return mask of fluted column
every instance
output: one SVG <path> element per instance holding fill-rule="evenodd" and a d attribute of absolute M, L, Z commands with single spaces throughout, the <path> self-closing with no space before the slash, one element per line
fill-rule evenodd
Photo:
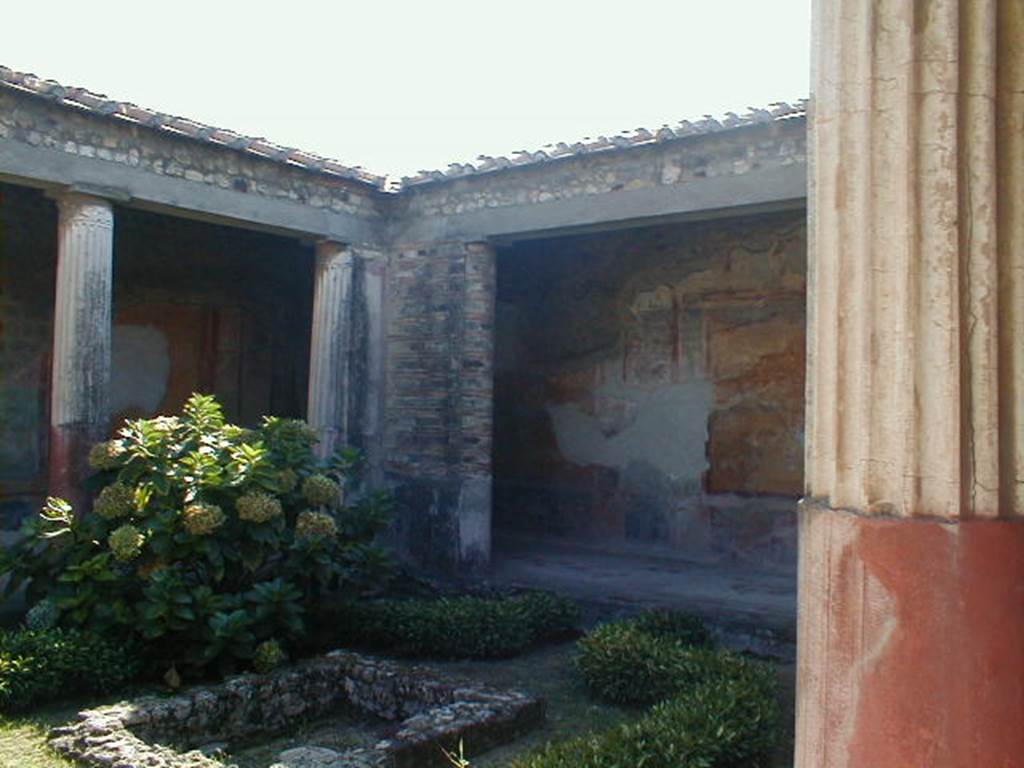
<path fill-rule="evenodd" d="M 801 522 L 797 767 L 802 768 L 1024 766 L 1024 410 L 1024 5 L 1018 0 L 816 0 L 814 24 L 808 338 L 806 489 Z"/>
<path fill-rule="evenodd" d="M 361 421 L 362 448 L 366 456 L 366 478 L 371 486 L 380 486 L 383 482 L 383 455 L 386 339 L 385 320 L 387 265 L 385 254 L 375 251 L 364 251 L 361 255 L 361 288 L 363 324 L 365 370 L 362 401 L 359 408 Z"/>
<path fill-rule="evenodd" d="M 319 434 L 318 455 L 329 456 L 335 449 L 349 440 L 349 369 L 351 360 L 354 257 L 351 249 L 340 243 L 324 241 L 316 245 L 315 288 L 313 309 L 307 415 L 308 422 Z"/>
<path fill-rule="evenodd" d="M 108 428 L 112 332 L 111 325 L 113 255 L 113 210 L 108 200 L 84 194 L 68 193 L 58 197 L 58 247 L 51 383 L 49 469 L 50 493 L 68 498 L 80 506 L 83 499 L 78 487 L 86 472 L 85 460 L 91 443 L 103 438 Z"/>

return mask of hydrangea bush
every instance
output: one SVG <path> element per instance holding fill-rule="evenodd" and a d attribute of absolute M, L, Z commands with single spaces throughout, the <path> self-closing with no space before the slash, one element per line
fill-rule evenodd
<path fill-rule="evenodd" d="M 309 608 L 327 592 L 353 596 L 382 585 L 390 570 L 387 555 L 374 541 L 388 520 L 389 500 L 381 494 L 362 494 L 358 503 L 347 503 L 346 492 L 357 485 L 358 454 L 345 449 L 323 464 L 314 457 L 315 433 L 304 422 L 267 416 L 253 431 L 226 422 L 220 405 L 210 396 L 192 395 L 179 416 L 127 421 L 115 439 L 93 447 L 89 459 L 103 485 L 94 501 L 92 514 L 76 515 L 65 501 L 51 497 L 16 549 L 6 555 L 0 571 L 11 574 L 10 591 L 26 584 L 34 622 L 91 630 L 138 646 L 158 670 L 171 669 L 196 676 L 214 666 L 225 672 L 238 667 L 270 668 L 284 659 L 289 645 L 301 640 Z"/>

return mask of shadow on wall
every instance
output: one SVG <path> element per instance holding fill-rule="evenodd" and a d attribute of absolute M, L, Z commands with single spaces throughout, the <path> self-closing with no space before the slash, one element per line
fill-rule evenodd
<path fill-rule="evenodd" d="M 43 494 L 46 474 L 49 400 L 48 393 L 49 363 L 51 351 L 56 257 L 57 214 L 55 204 L 39 191 L 0 183 L 0 536 L 9 537 L 19 528 L 25 516 L 35 511 Z"/>
<path fill-rule="evenodd" d="M 795 502 L 802 484 L 806 245 L 803 213 L 797 212 L 519 243 L 499 257 L 495 410 L 495 525 L 500 529 L 627 546 L 639 544 L 700 559 L 733 560 L 788 569 L 795 566 Z"/>
<path fill-rule="evenodd" d="M 176 412 L 192 391 L 216 394 L 230 420 L 254 426 L 264 414 L 304 416 L 312 306 L 313 248 L 288 238 L 138 211 L 118 209 L 115 248 L 115 316 L 112 409 L 115 416 L 148 416 L 162 412 Z"/>

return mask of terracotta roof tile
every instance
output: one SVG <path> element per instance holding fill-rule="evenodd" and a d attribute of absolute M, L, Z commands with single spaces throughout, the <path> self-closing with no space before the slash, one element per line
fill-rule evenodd
<path fill-rule="evenodd" d="M 120 102 L 78 87 L 66 87 L 55 81 L 42 79 L 32 74 L 19 72 L 0 65 L 0 85 L 71 107 L 105 116 L 109 116 L 149 128 L 255 155 L 314 172 L 343 178 L 385 189 L 386 177 L 370 173 L 357 166 L 349 166 L 309 152 L 277 145 L 262 138 L 244 136 L 233 131 L 203 124 L 192 120 L 150 110 L 128 102 Z"/>
<path fill-rule="evenodd" d="M 534 165 L 569 157 L 637 147 L 756 125 L 805 117 L 808 100 L 802 99 L 792 104 L 783 102 L 772 104 L 765 108 L 749 108 L 746 114 L 726 113 L 720 121 L 709 114 L 694 122 L 683 120 L 674 126 L 664 125 L 654 131 L 642 127 L 628 130 L 611 137 L 601 136 L 572 143 L 558 142 L 533 151 L 519 150 L 506 157 L 478 156 L 476 163 L 451 163 L 446 170 L 424 170 L 411 177 L 403 177 L 400 185 L 388 181 L 387 177 L 373 174 L 357 166 L 349 166 L 304 150 L 277 145 L 262 138 L 244 136 L 233 131 L 143 108 L 131 103 L 116 101 L 82 88 L 64 86 L 52 80 L 43 80 L 31 74 L 16 72 L 0 64 L 0 85 L 72 107 L 234 150 L 314 172 L 353 180 L 390 192 L 457 178 L 494 173 L 510 168 Z"/>
<path fill-rule="evenodd" d="M 600 136 L 595 139 L 588 138 L 571 144 L 560 142 L 548 145 L 536 151 L 519 150 L 512 153 L 512 158 L 479 156 L 476 164 L 451 163 L 446 171 L 430 170 L 421 171 L 415 176 L 402 178 L 403 189 L 444 180 L 496 172 L 507 168 L 538 164 L 571 156 L 592 154 L 620 149 L 627 149 L 699 135 L 703 135 L 755 125 L 805 117 L 808 100 L 802 99 L 792 104 L 781 102 L 770 105 L 766 108 L 750 108 L 746 114 L 728 113 L 720 120 L 708 115 L 695 122 L 684 120 L 674 126 L 665 125 L 655 131 L 641 127 L 623 132 L 612 137 Z"/>

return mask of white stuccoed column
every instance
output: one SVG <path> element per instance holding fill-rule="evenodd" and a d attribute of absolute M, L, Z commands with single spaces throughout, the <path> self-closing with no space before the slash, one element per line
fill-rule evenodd
<path fill-rule="evenodd" d="M 85 194 L 70 192 L 58 197 L 58 249 L 52 363 L 49 467 L 50 493 L 81 502 L 79 484 L 85 475 L 85 460 L 91 443 L 103 438 L 108 428 L 111 357 L 111 323 L 113 256 L 113 210 L 109 200 Z"/>
<path fill-rule="evenodd" d="M 359 255 L 362 260 L 362 284 L 355 289 L 361 291 L 365 320 L 365 369 L 360 426 L 362 441 L 361 447 L 366 456 L 366 478 L 372 488 L 383 484 L 383 456 L 385 356 L 385 323 L 387 261 L 383 253 L 365 250 Z"/>
<path fill-rule="evenodd" d="M 353 293 L 354 255 L 346 245 L 330 241 L 322 241 L 316 245 L 315 287 L 312 326 L 307 418 L 309 424 L 319 433 L 318 456 L 329 456 L 337 446 L 347 441 L 349 421 L 348 390 L 351 338 L 350 323 Z"/>

